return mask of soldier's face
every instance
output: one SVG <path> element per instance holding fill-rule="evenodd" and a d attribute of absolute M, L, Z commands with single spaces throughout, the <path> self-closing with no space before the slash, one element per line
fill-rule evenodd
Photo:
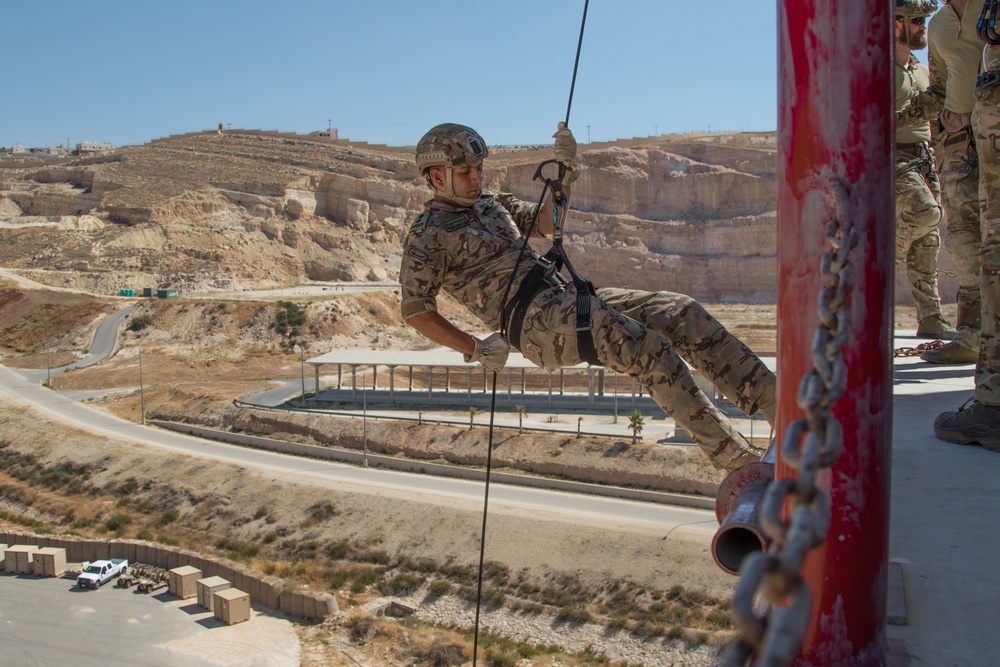
<path fill-rule="evenodd" d="M 896 37 L 899 42 L 911 49 L 919 50 L 927 47 L 925 18 L 919 17 L 917 18 L 903 18 L 897 19 L 895 23 L 896 31 Z"/>
<path fill-rule="evenodd" d="M 483 172 L 483 162 L 479 161 L 475 166 L 467 166 L 454 168 L 452 176 L 453 182 L 453 188 L 456 195 L 462 197 L 477 198 L 482 194 Z"/>

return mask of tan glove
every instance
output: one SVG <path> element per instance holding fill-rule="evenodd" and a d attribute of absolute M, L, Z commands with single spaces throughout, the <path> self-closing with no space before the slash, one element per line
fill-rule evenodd
<path fill-rule="evenodd" d="M 573 135 L 564 122 L 559 121 L 557 132 L 552 136 L 555 140 L 554 149 L 554 157 L 565 167 L 566 172 L 562 180 L 564 185 L 568 185 L 577 179 L 578 173 L 575 167 L 575 162 L 577 154 L 577 143 Z"/>
<path fill-rule="evenodd" d="M 510 352 L 510 345 L 507 339 L 500 333 L 495 333 L 482 340 L 472 337 L 475 343 L 475 349 L 472 355 L 463 355 L 466 363 L 478 363 L 488 371 L 498 371 L 504 368 Z"/>

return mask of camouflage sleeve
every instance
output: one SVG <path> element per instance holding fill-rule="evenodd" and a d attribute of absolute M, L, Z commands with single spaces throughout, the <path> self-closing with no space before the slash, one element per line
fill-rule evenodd
<path fill-rule="evenodd" d="M 896 129 L 921 125 L 935 119 L 938 113 L 943 107 L 943 95 L 939 96 L 932 88 L 925 92 L 921 92 L 899 111 L 896 112 Z"/>
<path fill-rule="evenodd" d="M 919 125 L 936 119 L 938 114 L 944 107 L 947 79 L 948 75 L 946 62 L 932 45 L 929 49 L 929 68 L 930 84 L 927 91 L 922 92 L 896 114 L 897 129 Z"/>
<path fill-rule="evenodd" d="M 399 279 L 401 286 L 401 316 L 405 320 L 427 312 L 437 312 L 436 297 L 441 288 L 448 264 L 447 254 L 436 238 L 437 226 L 419 228 L 415 225 L 405 239 Z"/>
<path fill-rule="evenodd" d="M 538 207 L 537 203 L 530 203 L 516 198 L 510 193 L 501 193 L 497 197 L 503 207 L 507 210 L 515 224 L 518 228 L 522 235 L 526 234 L 533 221 L 535 221 L 536 213 Z M 539 233 L 537 223 L 533 232 L 533 236 L 545 238 L 545 234 Z"/>

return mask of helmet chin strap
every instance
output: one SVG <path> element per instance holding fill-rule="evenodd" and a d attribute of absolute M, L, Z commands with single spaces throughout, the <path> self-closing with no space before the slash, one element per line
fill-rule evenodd
<path fill-rule="evenodd" d="M 469 207 L 473 206 L 478 200 L 478 198 L 460 197 L 456 195 L 454 191 L 452 173 L 453 169 L 450 165 L 445 167 L 446 177 L 446 190 L 438 190 L 438 194 L 449 201 L 460 206 Z"/>

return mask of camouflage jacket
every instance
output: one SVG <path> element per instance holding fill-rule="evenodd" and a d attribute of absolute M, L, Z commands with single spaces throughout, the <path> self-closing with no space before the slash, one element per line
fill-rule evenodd
<path fill-rule="evenodd" d="M 460 301 L 493 330 L 501 329 L 503 300 L 520 254 L 523 236 L 533 221 L 538 204 L 520 201 L 507 194 L 495 195 L 486 193 L 470 208 L 433 200 L 427 202 L 424 210 L 414 221 L 405 239 L 400 271 L 402 318 L 407 319 L 423 313 L 437 311 L 436 296 L 442 289 Z M 509 291 L 508 299 L 514 296 L 521 281 L 532 267 L 538 255 L 529 247 L 526 251 Z"/>

